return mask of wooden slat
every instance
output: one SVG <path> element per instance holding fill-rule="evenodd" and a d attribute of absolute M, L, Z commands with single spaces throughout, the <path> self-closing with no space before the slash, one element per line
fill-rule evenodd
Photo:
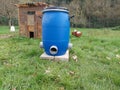
<path fill-rule="evenodd" d="M 34 25 L 35 22 L 34 15 L 27 15 L 27 24 L 30 25 Z"/>
<path fill-rule="evenodd" d="M 34 25 L 28 25 L 28 31 L 30 32 L 34 32 Z"/>
<path fill-rule="evenodd" d="M 45 3 L 41 2 L 36 2 L 38 3 L 31 3 L 19 4 L 15 4 L 15 6 L 19 7 L 17 8 L 21 8 L 34 7 L 48 7 L 49 5 Z"/>

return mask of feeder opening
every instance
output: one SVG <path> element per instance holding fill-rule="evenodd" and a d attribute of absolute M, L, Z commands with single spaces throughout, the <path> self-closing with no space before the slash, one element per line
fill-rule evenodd
<path fill-rule="evenodd" d="M 30 34 L 30 38 L 34 38 L 34 32 L 33 32 L 28 33 Z"/>

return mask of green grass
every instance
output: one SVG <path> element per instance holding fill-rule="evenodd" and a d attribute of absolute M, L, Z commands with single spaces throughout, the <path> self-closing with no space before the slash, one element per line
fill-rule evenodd
<path fill-rule="evenodd" d="M 78 28 L 76 29 L 82 32 L 82 37 L 78 38 L 74 36 L 70 36 L 72 42 L 74 46 L 73 47 L 70 51 L 70 61 L 68 62 L 58 62 L 42 60 L 38 57 L 43 53 L 43 49 L 39 49 L 39 42 L 42 40 L 36 39 L 32 39 L 21 37 L 19 37 L 17 33 L 15 37 L 13 37 L 5 39 L 0 39 L 0 90 L 120 90 L 120 58 L 116 56 L 120 54 L 120 32 L 119 30 L 115 31 L 108 29 L 80 29 Z M 73 55 L 77 55 L 78 59 L 78 62 L 74 61 L 72 57 Z M 74 29 L 70 30 L 73 31 Z"/>
<path fill-rule="evenodd" d="M 0 26 L 0 35 L 3 34 L 9 34 L 10 32 L 9 26 Z M 15 26 L 16 31 L 18 31 L 18 26 Z"/>

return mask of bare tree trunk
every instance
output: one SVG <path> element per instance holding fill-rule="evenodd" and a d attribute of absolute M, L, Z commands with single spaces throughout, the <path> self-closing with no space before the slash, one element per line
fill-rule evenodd
<path fill-rule="evenodd" d="M 11 19 L 10 17 L 8 22 L 9 26 L 9 29 L 11 27 L 12 23 L 11 24 Z"/>

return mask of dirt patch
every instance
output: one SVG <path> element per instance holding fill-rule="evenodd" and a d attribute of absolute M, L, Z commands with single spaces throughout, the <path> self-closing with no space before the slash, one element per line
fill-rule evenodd
<path fill-rule="evenodd" d="M 13 36 L 14 35 L 3 34 L 5 35 L 0 35 L 0 39 L 3 39 L 8 38 Z"/>

